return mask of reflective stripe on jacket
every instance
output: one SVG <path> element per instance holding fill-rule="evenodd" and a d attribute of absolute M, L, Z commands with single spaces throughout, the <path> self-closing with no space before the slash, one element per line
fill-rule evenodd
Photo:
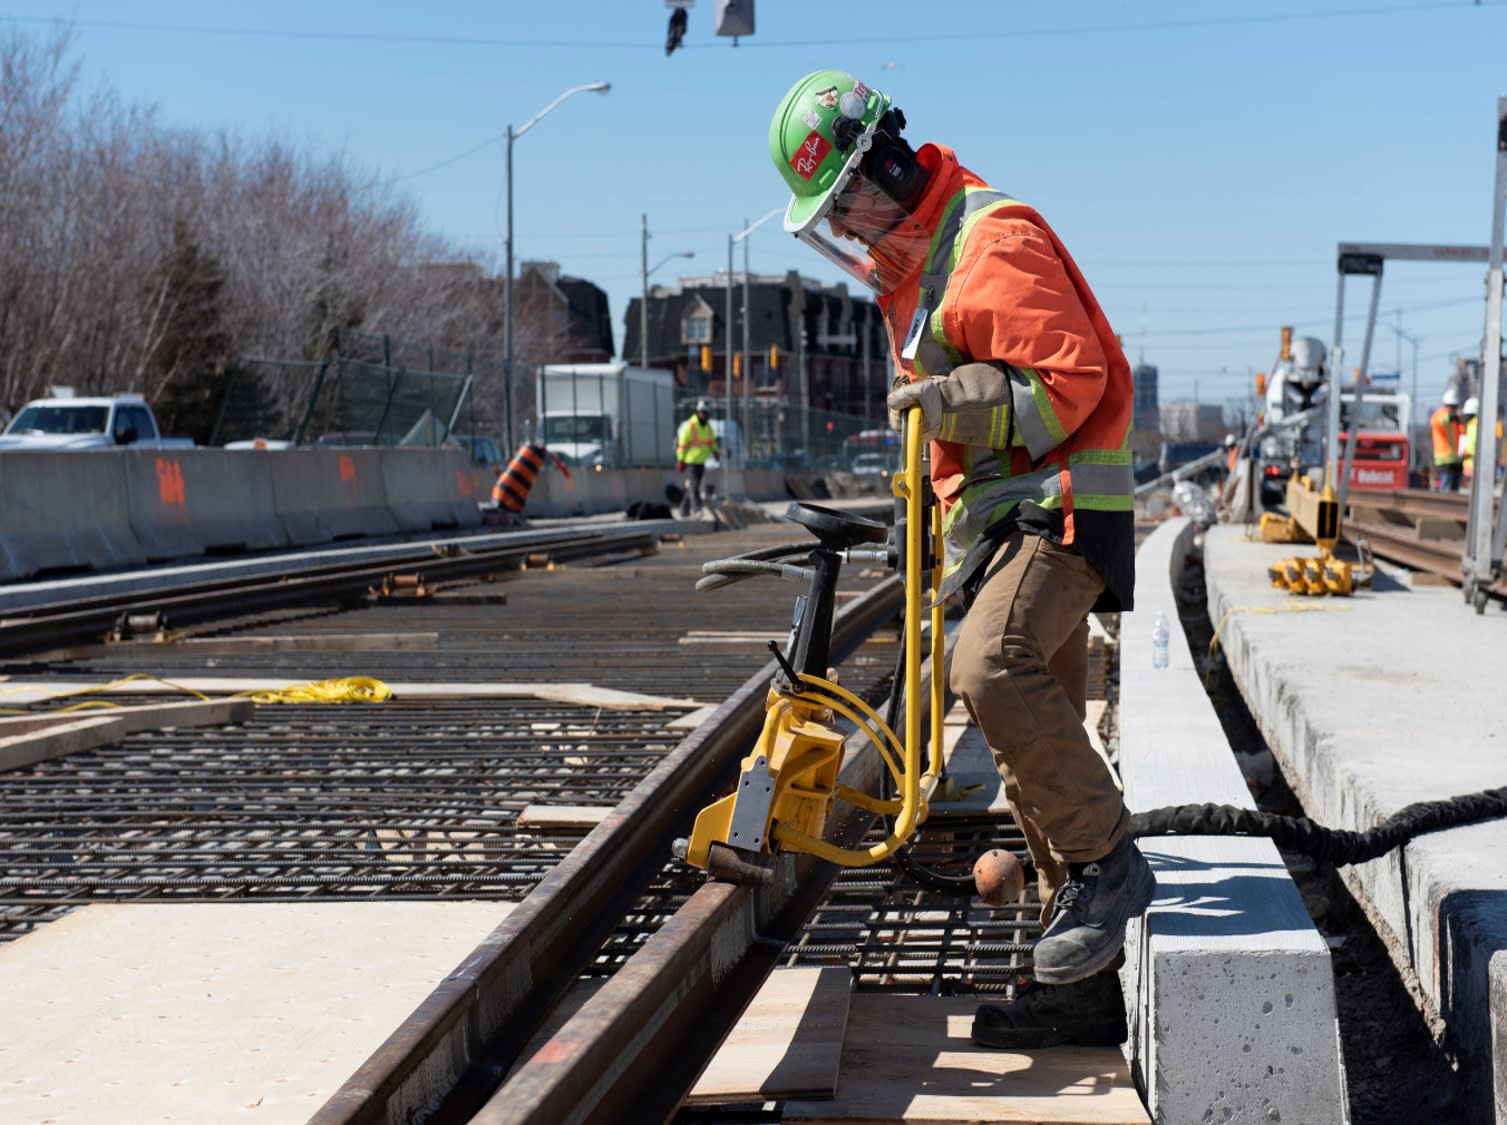
<path fill-rule="evenodd" d="M 1430 417 L 1430 426 L 1435 466 L 1443 466 L 1460 464 L 1462 460 L 1459 450 L 1459 443 L 1464 431 L 1459 418 L 1450 419 L 1449 407 L 1441 405 Z"/>
<path fill-rule="evenodd" d="M 1010 383 L 1009 401 L 1000 403 L 999 426 L 988 447 L 948 442 L 946 426 L 931 449 L 933 485 L 943 507 L 946 551 L 943 593 L 953 592 L 989 552 L 1002 526 L 1033 523 L 1019 507 L 1026 502 L 1061 517 L 1061 542 L 1075 546 L 1105 580 L 1106 592 L 1096 610 L 1130 610 L 1134 583 L 1133 477 L 1130 444 L 1133 394 L 1130 367 L 1102 310 L 1065 248 L 1035 210 L 992 189 L 940 145 L 926 145 L 920 154 L 933 176 L 914 218 L 931 233 L 930 253 L 914 284 L 906 283 L 880 302 L 895 341 L 895 364 L 908 380 L 944 375 L 965 362 L 1004 364 Z M 926 312 L 910 359 L 906 333 L 920 307 Z"/>
<path fill-rule="evenodd" d="M 716 437 L 709 420 L 703 425 L 694 414 L 680 428 L 677 435 L 676 460 L 689 464 L 705 464 L 716 450 Z"/>

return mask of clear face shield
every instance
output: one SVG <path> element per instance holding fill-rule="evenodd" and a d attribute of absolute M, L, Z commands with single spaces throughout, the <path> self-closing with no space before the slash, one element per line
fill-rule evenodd
<path fill-rule="evenodd" d="M 893 292 L 924 265 L 931 236 L 907 211 L 863 172 L 862 154 L 857 152 L 822 205 L 803 225 L 793 224 L 787 211 L 786 229 L 881 297 Z"/>

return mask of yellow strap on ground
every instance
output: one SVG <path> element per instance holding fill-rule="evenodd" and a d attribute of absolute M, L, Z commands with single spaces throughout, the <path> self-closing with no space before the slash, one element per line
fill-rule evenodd
<path fill-rule="evenodd" d="M 1347 612 L 1350 606 L 1320 601 L 1317 602 L 1300 602 L 1279 606 L 1253 606 L 1231 607 L 1221 618 L 1215 629 L 1208 647 L 1209 654 L 1213 655 L 1219 647 L 1221 631 L 1229 619 L 1236 614 L 1258 615 L 1284 613 L 1321 612 Z"/>
<path fill-rule="evenodd" d="M 148 681 L 162 684 L 184 694 L 192 696 L 202 701 L 209 701 L 211 696 L 148 673 L 135 673 L 104 684 L 55 693 L 45 698 L 50 701 L 95 695 L 139 681 Z M 44 713 L 63 713 L 78 710 L 121 707 L 121 704 L 105 700 L 87 700 L 70 706 L 53 709 Z M 0 695 L 29 693 L 39 689 L 37 684 L 23 684 L 12 688 L 0 689 Z M 0 714 L 31 715 L 40 713 L 30 708 L 0 708 Z"/>
<path fill-rule="evenodd" d="M 382 681 L 367 677 L 346 677 L 307 683 L 273 691 L 240 693 L 258 703 L 324 703 L 385 702 L 394 697 L 391 689 Z"/>

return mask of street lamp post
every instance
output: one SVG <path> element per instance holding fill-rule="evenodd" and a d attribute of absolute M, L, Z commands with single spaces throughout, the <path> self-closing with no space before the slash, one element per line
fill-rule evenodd
<path fill-rule="evenodd" d="M 648 325 L 647 308 L 649 296 L 648 280 L 651 275 L 670 261 L 683 258 L 688 259 L 694 258 L 694 251 L 687 251 L 674 253 L 667 256 L 650 268 L 647 263 L 647 248 L 649 236 L 647 225 L 647 217 L 642 215 L 641 253 L 641 293 L 640 316 L 640 367 L 648 368 L 648 343 L 647 339 Z"/>
<path fill-rule="evenodd" d="M 513 142 L 570 96 L 582 92 L 606 93 L 610 91 L 610 82 L 593 82 L 571 88 L 563 92 L 522 126 L 515 130 L 510 123 L 505 133 L 507 210 L 506 217 L 506 260 L 505 287 L 504 404 L 505 428 L 509 450 L 514 447 L 514 317 L 513 262 L 514 239 L 513 224 Z M 538 406 L 542 420 L 543 402 Z"/>
<path fill-rule="evenodd" d="M 732 347 L 731 304 L 731 281 L 733 265 L 733 244 L 740 241 L 744 243 L 744 266 L 742 282 L 742 371 L 744 399 L 743 432 L 740 442 L 740 467 L 746 467 L 747 445 L 751 435 L 752 408 L 751 397 L 752 373 L 750 352 L 749 277 L 749 248 L 747 237 L 756 229 L 775 216 L 783 213 L 784 208 L 774 208 L 751 224 L 746 221 L 742 230 L 728 238 L 728 342 L 727 347 L 729 375 L 727 389 L 727 416 L 732 417 L 731 364 Z"/>

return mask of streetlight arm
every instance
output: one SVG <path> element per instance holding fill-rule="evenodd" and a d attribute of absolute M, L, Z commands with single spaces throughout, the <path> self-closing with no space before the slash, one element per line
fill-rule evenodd
<path fill-rule="evenodd" d="M 747 226 L 743 230 L 731 237 L 734 242 L 742 241 L 755 230 L 773 217 L 784 213 L 785 208 L 774 208 L 759 219 Z"/>
<path fill-rule="evenodd" d="M 515 140 L 554 109 L 566 99 L 575 94 L 588 91 L 606 93 L 610 91 L 610 83 L 604 82 L 595 82 L 576 86 L 563 92 L 525 124 L 512 132 L 512 139 Z"/>
<path fill-rule="evenodd" d="M 664 265 L 673 260 L 681 258 L 691 259 L 694 258 L 694 252 L 680 252 L 669 255 L 654 266 L 646 271 L 645 276 L 651 275 Z"/>

